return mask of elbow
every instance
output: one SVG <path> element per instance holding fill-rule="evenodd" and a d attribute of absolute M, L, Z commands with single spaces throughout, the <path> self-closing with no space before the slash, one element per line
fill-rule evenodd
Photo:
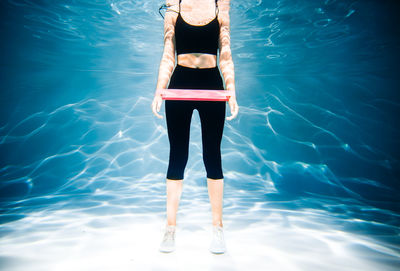
<path fill-rule="evenodd" d="M 222 52 L 221 50 L 220 54 L 219 63 L 221 67 L 229 65 L 232 65 L 233 67 L 233 62 L 232 55 L 230 51 L 228 52 Z"/>
<path fill-rule="evenodd" d="M 234 67 L 234 64 L 232 60 L 221 60 L 219 61 L 219 65 L 221 69 L 221 70 L 232 69 L 233 71 Z"/>
<path fill-rule="evenodd" d="M 221 46 L 220 53 L 220 59 L 223 60 L 227 60 L 232 59 L 232 54 L 231 49 L 229 44 L 228 44 Z"/>

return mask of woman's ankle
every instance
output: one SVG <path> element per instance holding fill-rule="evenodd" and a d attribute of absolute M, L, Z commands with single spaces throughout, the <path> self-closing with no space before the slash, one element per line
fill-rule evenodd
<path fill-rule="evenodd" d="M 212 225 L 214 226 L 218 226 L 223 227 L 223 223 L 221 221 L 219 222 L 213 222 Z"/>

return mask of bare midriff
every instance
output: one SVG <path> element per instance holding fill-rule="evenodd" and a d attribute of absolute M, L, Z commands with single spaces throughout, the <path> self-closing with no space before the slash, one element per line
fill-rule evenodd
<path fill-rule="evenodd" d="M 187 67 L 192 68 L 212 68 L 216 67 L 217 63 L 217 56 L 212 54 L 196 53 L 188 53 L 184 54 L 179 54 L 177 57 L 178 65 Z"/>

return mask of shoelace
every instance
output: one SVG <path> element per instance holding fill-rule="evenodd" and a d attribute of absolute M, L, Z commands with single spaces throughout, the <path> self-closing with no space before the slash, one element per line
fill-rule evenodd
<path fill-rule="evenodd" d="M 175 231 L 173 228 L 167 227 L 166 231 L 164 235 L 164 241 L 169 240 L 174 240 L 175 234 L 174 235 Z"/>
<path fill-rule="evenodd" d="M 214 235 L 218 240 L 218 241 L 222 242 L 223 240 L 223 229 L 219 227 L 214 227 Z"/>

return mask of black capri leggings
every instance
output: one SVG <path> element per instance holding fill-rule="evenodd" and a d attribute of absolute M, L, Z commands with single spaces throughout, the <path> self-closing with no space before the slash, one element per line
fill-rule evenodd
<path fill-rule="evenodd" d="M 178 180 L 184 179 L 184 172 L 188 158 L 190 130 L 190 126 L 193 110 L 197 109 L 199 113 L 202 133 L 202 137 L 203 159 L 207 174 L 207 178 L 214 179 L 223 179 L 222 165 L 220 148 L 223 132 L 225 117 L 226 101 L 196 101 L 174 100 L 165 100 L 165 106 L 166 120 L 170 145 L 169 163 L 167 174 L 167 179 Z M 218 66 L 214 68 L 196 69 L 177 65 L 172 75 L 168 88 L 173 89 L 208 89 L 223 90 L 223 83 Z"/>

